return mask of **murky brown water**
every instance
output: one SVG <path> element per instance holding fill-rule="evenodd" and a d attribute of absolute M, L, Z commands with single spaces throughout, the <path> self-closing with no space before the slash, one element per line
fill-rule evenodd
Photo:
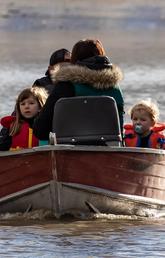
<path fill-rule="evenodd" d="M 90 37 L 99 38 L 103 43 L 109 57 L 123 69 L 125 76 L 124 80 L 121 84 L 125 98 L 126 110 L 135 102 L 140 99 L 151 98 L 158 103 L 161 113 L 160 119 L 165 122 L 165 96 L 164 92 L 165 86 L 165 2 L 161 0 L 144 2 L 140 0 L 135 1 L 87 0 L 82 1 L 78 0 L 45 1 L 1 0 L 0 21 L 0 116 L 6 115 L 12 112 L 16 96 L 21 89 L 32 84 L 36 78 L 43 76 L 47 67 L 50 54 L 56 49 L 63 47 L 71 49 L 74 43 L 80 39 Z M 10 214 L 6 214 L 0 218 L 0 257 L 111 257 L 115 258 L 126 257 L 143 257 L 156 258 L 165 256 L 165 223 L 164 219 L 150 220 L 142 220 L 132 217 L 116 217 L 112 216 L 90 220 L 68 220 L 58 221 L 39 213 L 31 214 L 26 217 L 15 214 L 14 218 Z M 126 121 L 129 119 L 126 114 Z"/>
<path fill-rule="evenodd" d="M 38 220 L 36 214 L 34 220 L 34 213 L 31 220 L 19 217 L 11 220 L 1 221 L 0 232 L 0 257 L 81 257 L 110 257 L 117 258 L 124 257 L 128 258 L 137 257 L 150 257 L 148 258 L 164 257 L 165 245 L 165 239 L 164 235 L 165 225 L 165 220 L 161 219 L 157 220 L 152 219 L 148 220 L 148 219 L 141 220 L 137 218 L 123 216 L 105 216 L 91 220 L 75 220 L 68 219 L 57 221 L 56 220 L 44 219 Z"/>

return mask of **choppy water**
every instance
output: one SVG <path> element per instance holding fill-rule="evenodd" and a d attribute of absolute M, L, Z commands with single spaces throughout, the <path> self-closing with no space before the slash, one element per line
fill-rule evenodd
<path fill-rule="evenodd" d="M 16 96 L 24 87 L 31 86 L 35 79 L 43 76 L 47 67 L 50 53 L 58 48 L 65 47 L 71 49 L 74 43 L 81 38 L 91 37 L 100 38 L 105 46 L 108 56 L 124 70 L 125 77 L 121 85 L 125 99 L 126 112 L 137 100 L 150 98 L 157 102 L 160 109 L 160 120 L 165 122 L 165 96 L 164 92 L 165 86 L 165 47 L 164 43 L 165 29 L 165 6 L 164 1 L 151 1 L 147 4 L 142 1 L 133 1 L 129 0 L 123 1 L 102 1 L 96 0 L 93 5 L 93 0 L 75 1 L 17 1 L 1 0 L 0 19 L 0 117 L 10 114 L 13 110 Z M 42 211 L 37 213 L 8 215 L 0 216 L 0 257 L 100 257 L 111 257 L 115 258 L 126 257 L 147 257 L 152 258 L 165 257 L 165 219 L 140 219 L 136 217 L 106 216 L 86 220 L 80 219 L 58 221 Z M 125 120 L 129 121 L 127 114 Z"/>
<path fill-rule="evenodd" d="M 151 258 L 164 257 L 165 251 L 165 220 L 151 220 L 151 221 L 122 218 L 107 217 L 103 219 L 84 220 L 63 220 L 58 222 L 50 220 L 44 221 L 34 221 L 30 223 L 26 221 L 19 222 L 19 220 L 10 222 L 9 225 L 3 224 L 1 222 L 0 233 L 0 257 L 58 257 L 110 257 L 117 258 L 124 257 L 128 258 L 137 257 L 146 257 Z"/>

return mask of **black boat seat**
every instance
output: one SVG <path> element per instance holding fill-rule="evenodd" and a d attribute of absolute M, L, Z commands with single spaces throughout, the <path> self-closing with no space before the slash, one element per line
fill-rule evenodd
<path fill-rule="evenodd" d="M 52 132 L 56 134 L 56 139 L 58 144 L 62 144 L 99 145 L 104 145 L 121 146 L 121 136 L 120 125 L 117 107 L 116 102 L 113 97 L 105 96 L 84 96 L 82 97 L 78 97 L 62 98 L 57 101 L 54 108 L 54 114 L 53 121 Z"/>

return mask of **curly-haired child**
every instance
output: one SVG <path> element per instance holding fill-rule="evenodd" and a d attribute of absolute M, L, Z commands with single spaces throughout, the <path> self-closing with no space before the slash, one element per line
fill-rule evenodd
<path fill-rule="evenodd" d="M 151 102 L 152 101 L 143 100 L 133 106 L 130 110 L 130 115 L 132 122 L 132 124 L 128 124 L 124 126 L 125 132 L 124 141 L 125 139 L 125 145 L 128 147 L 139 147 L 150 148 L 165 149 L 165 137 L 163 133 L 163 132 L 165 128 L 165 124 L 163 123 L 158 123 L 159 111 L 157 105 Z"/>

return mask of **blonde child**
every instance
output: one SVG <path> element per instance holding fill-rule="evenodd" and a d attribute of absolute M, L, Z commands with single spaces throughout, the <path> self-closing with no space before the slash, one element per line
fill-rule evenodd
<path fill-rule="evenodd" d="M 10 116 L 4 117 L 1 119 L 1 123 L 3 127 L 3 132 L 1 133 L 0 144 L 0 150 L 14 150 L 22 148 L 29 148 L 34 147 L 39 145 L 39 141 L 35 136 L 33 133 L 33 123 L 35 118 L 36 118 L 40 111 L 43 106 L 44 105 L 48 95 L 45 89 L 37 87 L 32 87 L 34 88 L 27 88 L 22 91 L 18 96 L 16 103 L 15 110 L 15 116 Z"/>
<path fill-rule="evenodd" d="M 125 145 L 128 147 L 140 147 L 151 148 L 164 149 L 165 147 L 165 137 L 163 133 L 163 131 L 165 128 L 165 124 L 162 124 L 158 123 L 159 112 L 158 108 L 155 104 L 150 101 L 147 101 L 143 100 L 132 107 L 130 111 L 130 115 L 132 122 L 132 124 L 128 124 L 124 126 L 125 132 Z"/>

